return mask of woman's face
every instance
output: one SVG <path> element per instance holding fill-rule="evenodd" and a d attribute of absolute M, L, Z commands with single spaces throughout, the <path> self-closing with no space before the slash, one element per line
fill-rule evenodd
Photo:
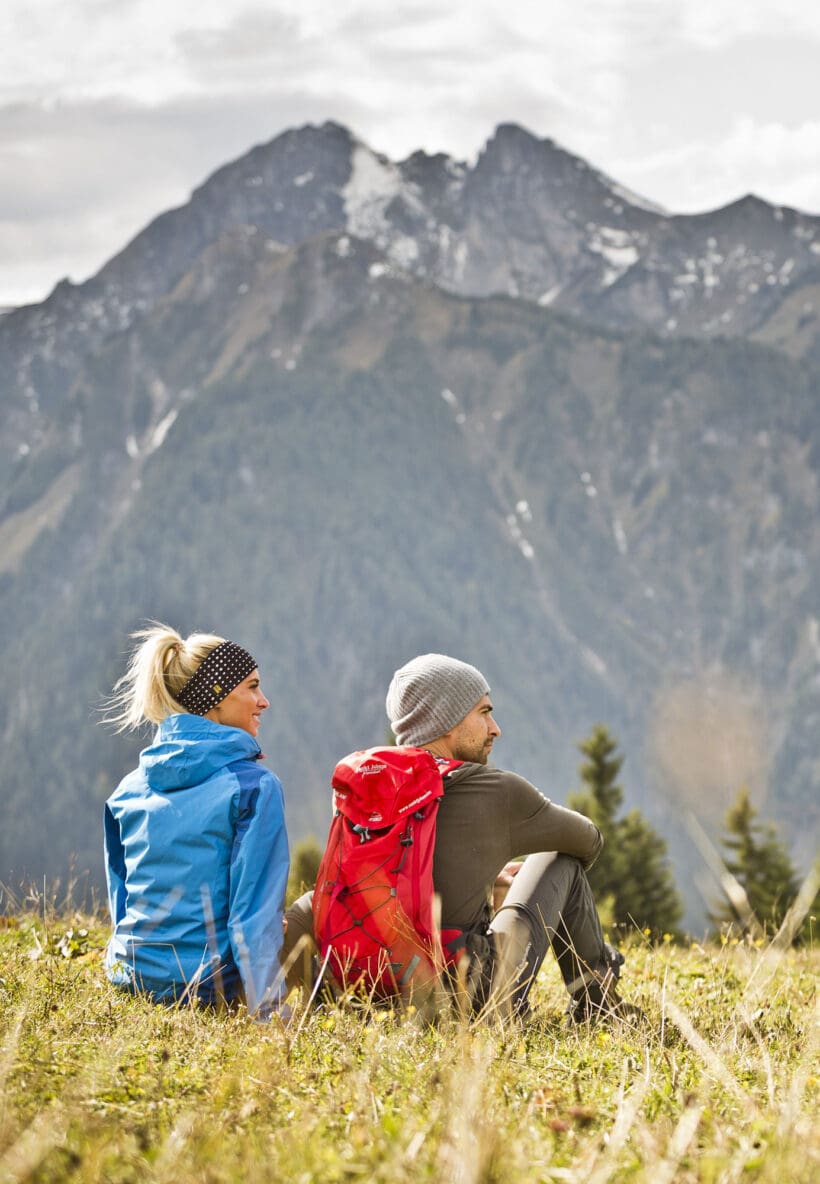
<path fill-rule="evenodd" d="M 218 704 L 205 713 L 205 718 L 224 725 L 239 728 L 256 737 L 259 729 L 261 713 L 271 705 L 262 692 L 258 669 L 254 669 L 248 677 L 236 687 Z"/>

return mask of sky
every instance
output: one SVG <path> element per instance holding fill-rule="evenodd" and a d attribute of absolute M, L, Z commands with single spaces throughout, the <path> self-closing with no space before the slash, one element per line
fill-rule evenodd
<path fill-rule="evenodd" d="M 499 122 L 517 122 L 539 137 L 549 137 L 629 189 L 677 214 L 714 209 L 748 193 L 820 216 L 820 6 L 807 0 L 293 0 L 4 0 L 0 9 L 0 306 L 41 301 L 65 275 L 78 283 L 94 273 L 156 215 L 183 202 L 212 171 L 289 128 L 331 119 L 346 125 L 360 140 L 397 161 L 419 148 L 473 161 Z"/>

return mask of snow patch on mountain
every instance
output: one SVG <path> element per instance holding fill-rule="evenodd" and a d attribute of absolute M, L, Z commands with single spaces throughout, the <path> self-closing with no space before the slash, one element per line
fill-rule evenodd
<path fill-rule="evenodd" d="M 400 235 L 390 243 L 389 252 L 390 257 L 402 268 L 410 268 L 417 262 L 419 255 L 419 249 L 417 241 L 410 236 Z"/>
<path fill-rule="evenodd" d="M 172 409 L 156 426 L 153 431 L 150 439 L 148 451 L 151 452 L 155 451 L 162 446 L 169 430 L 177 418 L 178 414 L 178 409 Z"/>
<path fill-rule="evenodd" d="M 525 536 L 518 521 L 519 516 L 526 522 L 533 520 L 527 501 L 519 501 L 514 512 L 507 515 L 506 522 L 511 538 L 525 559 L 532 561 L 535 557 L 535 550 L 531 543 Z"/>
<path fill-rule="evenodd" d="M 581 645 L 580 648 L 582 657 L 586 665 L 598 675 L 602 677 L 607 674 L 607 666 L 604 660 L 593 650 L 587 646 Z"/>
<path fill-rule="evenodd" d="M 562 289 L 562 284 L 556 284 L 546 291 L 538 298 L 537 303 L 543 307 L 547 307 L 553 303 L 553 302 L 560 293 Z"/>
<path fill-rule="evenodd" d="M 387 228 L 384 212 L 387 206 L 402 188 L 402 179 L 398 167 L 386 160 L 378 157 L 363 145 L 357 144 L 353 152 L 351 175 L 342 192 L 348 231 L 362 238 L 372 238 Z"/>
<path fill-rule="evenodd" d="M 609 266 L 605 270 L 602 282 L 604 286 L 611 286 L 639 260 L 640 253 L 632 235 L 627 231 L 617 228 L 602 226 L 590 226 L 591 236 L 588 242 L 589 249 L 603 257 Z"/>

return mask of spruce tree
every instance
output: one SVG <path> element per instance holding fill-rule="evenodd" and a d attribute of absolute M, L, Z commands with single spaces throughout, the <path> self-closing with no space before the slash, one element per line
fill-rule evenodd
<path fill-rule="evenodd" d="M 579 773 L 585 788 L 568 796 L 569 806 L 590 818 L 602 833 L 605 841 L 604 848 L 589 876 L 599 902 L 602 913 L 606 914 L 606 920 L 617 920 L 617 890 L 623 879 L 623 863 L 620 849 L 612 841 L 616 824 L 615 817 L 623 802 L 623 793 L 617 781 L 624 758 L 615 755 L 617 744 L 604 725 L 596 725 L 589 737 L 577 746 L 587 758 L 579 767 Z"/>
<path fill-rule="evenodd" d="M 604 849 L 588 875 L 597 900 L 603 923 L 631 929 L 649 929 L 658 934 L 677 934 L 682 908 L 667 861 L 667 845 L 637 809 L 620 818 L 616 817 L 623 803 L 623 792 L 617 781 L 625 758 L 617 755 L 617 743 L 605 726 L 598 724 L 578 747 L 587 759 L 578 768 L 585 788 L 568 796 L 569 805 L 594 821 L 604 836 Z"/>
<path fill-rule="evenodd" d="M 752 805 L 747 788 L 743 786 L 725 816 L 726 835 L 723 840 L 726 867 L 743 887 L 754 915 L 767 932 L 772 933 L 779 928 L 799 889 L 798 878 L 785 847 L 777 837 L 776 829 L 772 824 L 759 821 L 757 809 Z M 713 912 L 713 920 L 718 924 L 738 920 L 736 912 L 728 901 Z"/>

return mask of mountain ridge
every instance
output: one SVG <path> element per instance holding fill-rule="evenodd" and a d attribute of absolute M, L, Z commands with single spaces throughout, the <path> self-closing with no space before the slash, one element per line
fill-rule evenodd
<path fill-rule="evenodd" d="M 17 437 L 27 424 L 36 436 L 39 404 L 53 409 L 66 394 L 85 349 L 126 326 L 183 275 L 206 244 L 232 226 L 251 225 L 286 245 L 329 230 L 371 238 L 397 266 L 465 295 L 505 294 L 547 304 L 609 324 L 691 335 L 740 334 L 762 331 L 781 306 L 781 296 L 806 275 L 820 276 L 820 219 L 746 198 L 706 215 L 662 215 L 627 203 L 584 161 L 512 124 L 501 124 L 472 167 L 441 156 L 423 158 L 436 164 L 430 198 L 419 181 L 421 157 L 414 153 L 399 165 L 372 151 L 338 123 L 289 131 L 222 167 L 195 189 L 189 202 L 156 218 L 89 280 L 78 286 L 62 280 L 43 304 L 14 310 L 0 320 L 0 354 L 7 366 L 0 380 L 0 406 L 13 410 Z M 810 333 L 804 324 L 798 348 L 819 351 L 820 331 L 816 306 L 809 300 Z M 752 248 L 739 237 L 753 212 L 760 244 Z M 7 435 L 0 424 L 0 446 Z"/>

